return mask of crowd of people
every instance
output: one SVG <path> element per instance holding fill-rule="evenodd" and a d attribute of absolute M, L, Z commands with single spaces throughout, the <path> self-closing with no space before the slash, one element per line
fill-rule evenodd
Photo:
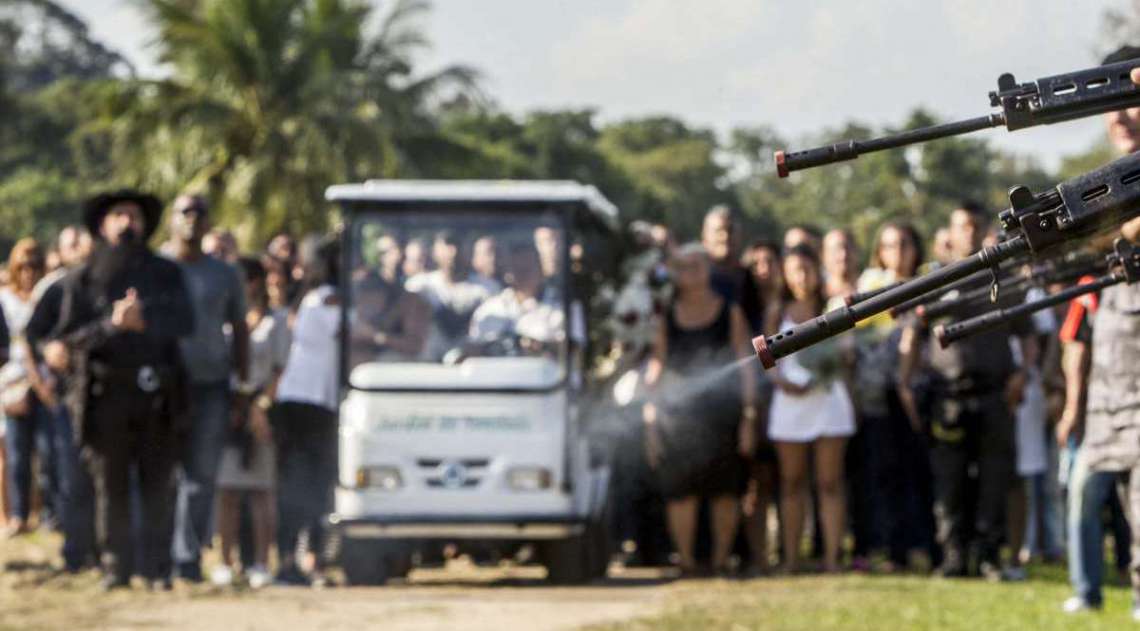
<path fill-rule="evenodd" d="M 1044 473 L 1057 452 L 1046 433 L 1051 419 L 1040 375 L 1048 371 L 1037 353 L 1026 350 L 1058 332 L 1056 314 L 1046 314 L 1029 329 L 1001 330 L 941 349 L 917 318 L 876 317 L 847 338 L 787 357 L 765 374 L 746 361 L 727 373 L 723 368 L 750 354 L 750 338 L 756 334 L 774 335 L 839 306 L 850 294 L 882 288 L 978 251 L 989 229 L 988 212 L 972 201 L 951 212 L 950 246 L 943 259 L 924 260 L 924 241 L 912 226 L 895 221 L 881 225 L 871 245 L 870 266 L 862 269 L 854 238 L 845 230 L 795 226 L 787 230 L 781 243 L 761 239 L 738 249 L 738 227 L 727 208 L 714 208 L 705 218 L 701 242 L 672 248 L 667 255 L 674 287 L 644 368 L 646 461 L 665 503 L 665 520 L 683 572 L 699 572 L 694 550 L 699 499 L 706 498 L 711 522 L 710 570 L 727 572 L 741 515 L 752 572 L 765 573 L 777 555 L 783 572 L 800 572 L 804 531 L 810 517 L 820 545 L 821 569 L 834 573 L 845 566 L 845 539 L 851 535 L 849 567 L 866 570 L 879 558 L 878 570 L 900 571 L 919 563 L 934 564 L 942 574 L 960 576 L 972 571 L 996 578 L 1022 578 L 1021 562 L 1034 555 L 1057 561 L 1061 554 L 1059 489 Z M 780 533 L 774 556 L 766 531 L 774 498 Z M 1005 541 L 1015 549 L 1003 568 L 998 552 Z M 1023 489 L 1033 484 L 1032 506 Z M 663 389 L 658 384 L 668 378 L 677 383 Z M 708 376 L 719 371 L 720 384 Z"/>
<path fill-rule="evenodd" d="M 63 559 L 68 572 L 101 567 L 107 589 L 125 587 L 137 575 L 154 588 L 168 588 L 174 579 L 227 585 L 240 580 L 252 586 L 322 582 L 325 518 L 331 511 L 337 463 L 341 309 L 339 238 L 311 236 L 298 243 L 289 234 L 276 235 L 258 255 L 243 255 L 232 232 L 211 228 L 208 203 L 202 196 L 181 195 L 170 205 L 166 239 L 154 253 L 147 244 L 159 228 L 163 205 L 153 196 L 125 189 L 92 197 L 83 208 L 83 224 L 65 227 L 50 248 L 26 237 L 12 247 L 0 296 L 6 358 L 0 377 L 0 400 L 4 411 L 0 516 L 7 537 L 22 536 L 34 526 L 63 532 Z M 501 249 L 494 234 L 478 233 L 466 244 L 453 231 L 379 234 L 348 275 L 354 301 L 348 336 L 350 369 L 367 362 L 402 361 L 452 362 L 509 342 L 507 353 L 540 356 L 556 353 L 567 336 L 560 294 L 561 240 L 553 227 L 524 227 Z M 217 534 L 222 562 L 204 575 L 202 554 Z M 275 575 L 269 557 L 276 544 Z"/>
<path fill-rule="evenodd" d="M 336 259 L 317 236 L 297 244 L 290 235 L 277 235 L 259 256 L 240 256 L 232 233 L 209 230 L 208 204 L 201 196 L 181 195 L 170 208 L 168 239 L 156 253 L 146 245 L 158 228 L 163 206 L 155 197 L 130 190 L 95 196 L 84 205 L 83 224 L 65 227 L 51 248 L 25 237 L 12 248 L 1 290 L 6 360 L 0 387 L 5 423 L 0 505 L 5 535 L 16 538 L 36 527 L 60 530 L 64 537 L 62 554 L 67 572 L 101 567 L 107 589 L 127 586 L 138 575 L 155 588 L 169 587 L 173 579 L 204 581 L 201 553 L 220 534 L 222 563 L 210 573 L 216 583 L 231 583 L 239 566 L 249 584 L 257 588 L 273 581 L 307 583 L 316 566 L 323 516 L 329 512 L 335 472 L 337 384 L 335 342 L 340 317 L 332 289 Z M 280 551 L 275 578 L 269 572 L 269 555 L 274 538 Z M 241 540 L 241 562 L 234 554 Z"/>
<path fill-rule="evenodd" d="M 672 278 L 672 297 L 660 301 L 655 336 L 643 365 L 632 370 L 642 392 L 624 396 L 643 422 L 627 436 L 627 452 L 643 444 L 644 457 L 622 460 L 618 484 L 621 501 L 641 508 L 615 523 L 632 561 L 655 563 L 673 554 L 683 573 L 792 573 L 804 571 L 804 552 L 818 559 L 815 569 L 894 572 L 928 568 L 946 577 L 981 576 L 994 581 L 1024 581 L 1027 561 L 1061 562 L 1067 555 L 1074 594 L 1063 606 L 1068 613 L 1102 607 L 1105 519 L 1113 531 L 1117 572 L 1136 592 L 1134 615 L 1140 620 L 1140 475 L 1140 317 L 1140 289 L 1124 284 L 1047 309 L 943 347 L 932 333 L 933 320 L 915 312 L 869 318 L 850 333 L 783 358 L 767 373 L 731 359 L 749 356 L 751 335 L 773 336 L 842 305 L 853 294 L 877 290 L 971 255 L 998 238 L 992 210 L 966 198 L 950 213 L 948 224 L 926 238 L 904 221 L 881 224 L 864 255 L 847 229 L 796 225 L 779 239 L 747 240 L 728 208 L 713 208 L 705 217 L 700 242 L 676 247 L 660 225 L 652 239 Z M 1121 154 L 1140 150 L 1140 107 L 1105 114 L 1109 138 Z M 993 309 L 993 305 L 962 301 L 938 305 L 943 317 L 957 321 Z M 1036 300 L 1065 286 L 1041 282 L 1018 299 Z M 1140 220 L 1132 220 L 1099 247 L 1118 237 L 1137 242 Z M 1140 50 L 1125 48 L 1104 63 L 1138 57 Z M 698 517 L 709 515 L 708 537 L 701 538 Z"/>

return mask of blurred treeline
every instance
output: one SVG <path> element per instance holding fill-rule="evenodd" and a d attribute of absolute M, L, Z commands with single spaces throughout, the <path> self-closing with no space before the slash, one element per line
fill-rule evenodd
<path fill-rule="evenodd" d="M 458 65 L 427 73 L 417 65 L 417 53 L 428 44 L 418 19 L 431 8 L 419 0 L 394 0 L 381 15 L 364 0 L 136 0 L 158 37 L 149 50 L 163 66 L 162 77 L 141 77 L 115 50 L 115 42 L 95 42 L 82 20 L 51 0 L 0 0 L 0 235 L 6 241 L 30 233 L 44 238 L 75 218 L 78 201 L 92 191 L 115 185 L 144 186 L 167 199 L 188 188 L 209 194 L 221 218 L 248 245 L 258 245 L 276 231 L 325 229 L 336 216 L 321 196 L 328 184 L 377 178 L 567 178 L 595 184 L 632 219 L 666 222 L 683 238 L 695 236 L 702 213 L 714 203 L 728 203 L 740 209 L 751 235 L 763 235 L 794 222 L 849 227 L 864 244 L 878 224 L 891 217 L 911 220 L 928 236 L 959 198 L 971 197 L 999 207 L 1012 183 L 1042 188 L 1060 176 L 1107 161 L 1108 149 L 1100 144 L 1051 173 L 1030 159 L 1006 154 L 975 138 L 954 139 L 865 157 L 842 166 L 797 173 L 790 184 L 776 180 L 770 159 L 772 149 L 883 133 L 854 122 L 809 138 L 782 139 L 768 126 L 735 129 L 724 136 L 674 118 L 655 116 L 601 124 L 594 110 L 535 111 L 519 117 L 502 111 L 482 88 L 478 69 Z M 932 113 L 915 110 L 896 130 L 935 123 Z"/>

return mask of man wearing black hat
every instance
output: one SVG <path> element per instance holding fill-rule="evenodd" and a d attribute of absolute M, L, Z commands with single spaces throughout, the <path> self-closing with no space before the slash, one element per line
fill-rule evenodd
<path fill-rule="evenodd" d="M 64 342 L 70 352 L 66 361 L 68 390 L 65 399 L 96 488 L 96 531 L 106 589 L 127 587 L 133 570 L 151 581 L 165 581 L 170 571 L 170 553 L 175 492 L 174 475 L 177 440 L 187 400 L 177 339 L 193 332 L 192 310 L 181 273 L 176 264 L 153 254 L 145 244 L 158 225 L 162 206 L 154 196 L 127 190 L 97 195 L 84 205 L 84 222 L 97 241 L 89 260 L 63 277 L 35 310 L 25 335 L 36 352 L 53 339 Z M 132 559 L 129 482 L 131 466 L 136 466 L 142 497 L 144 559 Z"/>

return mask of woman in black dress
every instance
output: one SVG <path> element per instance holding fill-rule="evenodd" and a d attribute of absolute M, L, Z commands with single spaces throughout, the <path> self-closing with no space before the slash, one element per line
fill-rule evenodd
<path fill-rule="evenodd" d="M 657 472 L 667 504 L 667 519 L 683 572 L 690 573 L 695 569 L 694 546 L 700 497 L 709 498 L 713 541 L 712 562 L 714 571 L 724 570 L 736 533 L 739 516 L 739 500 L 744 484 L 744 458 L 752 454 L 757 436 L 754 390 L 755 377 L 747 323 L 740 308 L 719 296 L 710 285 L 710 259 L 701 245 L 693 244 L 679 248 L 672 262 L 675 290 L 674 301 L 660 326 L 646 374 L 646 384 L 652 396 L 644 411 L 649 462 Z"/>

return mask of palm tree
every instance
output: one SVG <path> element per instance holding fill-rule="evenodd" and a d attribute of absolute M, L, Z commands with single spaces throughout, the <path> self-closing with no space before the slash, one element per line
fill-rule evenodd
<path fill-rule="evenodd" d="M 339 181 L 418 174 L 425 167 L 425 148 L 440 139 L 430 110 L 450 90 L 478 96 L 475 70 L 457 65 L 423 77 L 413 72 L 412 55 L 428 42 L 411 21 L 430 8 L 424 0 L 397 0 L 375 30 L 367 29 L 372 7 L 362 0 L 140 0 L 157 29 L 159 58 L 172 70 L 169 79 L 111 84 L 102 102 L 106 108 L 91 136 L 109 138 L 113 164 L 126 180 L 167 193 L 190 189 L 205 190 L 215 201 L 223 221 L 236 227 L 245 240 L 261 239 L 279 229 L 306 230 L 325 228 L 329 214 L 322 197 L 325 186 Z"/>

